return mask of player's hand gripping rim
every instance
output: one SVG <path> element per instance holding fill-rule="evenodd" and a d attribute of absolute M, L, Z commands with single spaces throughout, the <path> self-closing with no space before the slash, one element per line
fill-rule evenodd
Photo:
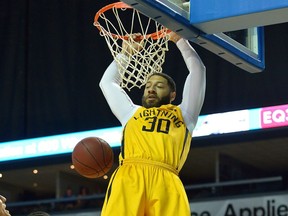
<path fill-rule="evenodd" d="M 128 56 L 134 55 L 136 53 L 141 51 L 144 47 L 144 40 L 145 40 L 141 35 L 140 33 L 136 33 L 134 34 L 128 35 L 128 40 L 123 40 L 122 45 L 122 53 Z"/>

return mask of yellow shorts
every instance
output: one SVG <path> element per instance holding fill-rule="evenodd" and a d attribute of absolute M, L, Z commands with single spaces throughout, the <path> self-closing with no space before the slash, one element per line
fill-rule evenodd
<path fill-rule="evenodd" d="M 168 165 L 148 160 L 136 159 L 125 159 L 120 167 L 116 170 L 111 178 L 107 191 L 101 216 L 177 216 L 175 215 L 184 216 L 191 216 L 189 202 L 185 190 L 181 181 L 173 168 Z"/>

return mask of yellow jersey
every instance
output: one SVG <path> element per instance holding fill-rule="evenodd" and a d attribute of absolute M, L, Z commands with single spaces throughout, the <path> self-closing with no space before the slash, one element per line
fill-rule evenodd
<path fill-rule="evenodd" d="M 192 135 L 186 127 L 179 107 L 171 104 L 150 108 L 140 107 L 128 121 L 123 130 L 122 147 L 119 159 L 121 160 L 129 158 L 136 158 L 152 160 L 168 164 L 175 168 L 179 172 L 184 164 L 188 154 L 192 137 Z"/>

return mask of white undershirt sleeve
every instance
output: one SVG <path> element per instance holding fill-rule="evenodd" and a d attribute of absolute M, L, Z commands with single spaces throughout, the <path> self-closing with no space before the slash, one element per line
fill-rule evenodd
<path fill-rule="evenodd" d="M 132 117 L 132 116 L 139 106 L 134 104 L 130 98 L 124 90 L 120 87 L 121 77 L 118 71 L 118 69 L 116 61 L 114 60 L 108 67 L 105 72 L 100 81 L 99 85 L 107 102 L 109 105 L 111 110 L 116 117 L 121 123 L 123 125 L 127 124 L 128 119 Z M 119 55 L 118 58 L 125 58 L 125 56 L 123 55 Z"/>
<path fill-rule="evenodd" d="M 181 105 L 179 105 L 181 109 L 185 124 L 190 132 L 192 132 L 196 125 L 197 121 L 199 115 L 204 101 L 206 85 L 206 69 L 203 63 L 198 55 L 194 49 L 187 40 L 181 39 L 177 42 L 177 47 L 178 47 L 182 55 L 188 69 L 189 73 L 186 79 L 184 86 Z"/>

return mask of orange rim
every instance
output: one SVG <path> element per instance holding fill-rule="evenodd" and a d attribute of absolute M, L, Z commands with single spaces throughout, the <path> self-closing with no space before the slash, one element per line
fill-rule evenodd
<path fill-rule="evenodd" d="M 100 16 L 100 15 L 113 8 L 121 9 L 125 9 L 125 8 L 129 9 L 133 9 L 132 7 L 123 2 L 116 2 L 105 6 L 99 10 L 96 14 L 94 18 L 94 27 L 95 25 L 100 32 L 103 30 L 99 27 L 101 26 L 98 20 Z M 151 38 L 155 40 L 161 38 L 165 36 L 166 34 L 163 33 L 163 31 L 159 31 L 149 34 L 146 35 L 145 38 Z M 116 34 L 111 33 L 112 37 L 124 39 L 122 40 L 128 40 L 129 38 L 128 36 L 124 36 Z M 142 34 L 139 38 L 140 40 L 144 38 L 144 37 Z M 167 29 L 168 34 L 171 31 Z M 96 24 L 97 23 L 99 24 Z"/>

